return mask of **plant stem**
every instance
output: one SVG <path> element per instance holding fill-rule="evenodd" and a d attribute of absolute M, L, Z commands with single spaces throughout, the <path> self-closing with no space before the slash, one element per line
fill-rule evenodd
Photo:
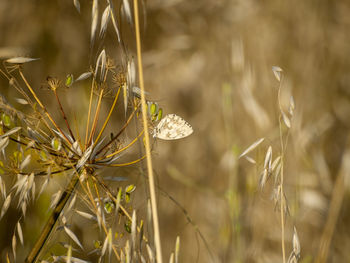
<path fill-rule="evenodd" d="M 314 263 L 323 263 L 327 262 L 329 254 L 330 247 L 336 226 L 342 206 L 343 201 L 345 192 L 345 174 L 346 168 L 341 167 L 336 180 L 333 188 L 332 195 L 329 207 L 329 211 L 327 216 L 327 220 L 323 230 L 322 236 L 321 237 L 317 255 Z M 348 161 L 345 159 L 346 153 L 342 161 L 342 166 L 346 166 L 345 162 Z"/>
<path fill-rule="evenodd" d="M 41 233 L 37 241 L 25 260 L 25 263 L 33 263 L 35 262 L 46 243 L 60 215 L 76 186 L 79 180 L 79 177 L 75 174 L 73 174 L 72 178 L 63 194 L 55 207 L 55 208 L 48 219 L 46 224 Z"/>
<path fill-rule="evenodd" d="M 155 241 L 156 255 L 157 263 L 162 263 L 162 256 L 160 236 L 157 208 L 156 198 L 155 187 L 153 171 L 151 155 L 149 134 L 148 127 L 147 113 L 147 109 L 145 97 L 142 63 L 141 50 L 140 31 L 139 22 L 138 5 L 138 1 L 134 0 L 134 10 L 135 30 L 136 40 L 137 54 L 139 77 L 139 84 L 141 91 L 142 114 L 143 122 L 145 137 L 145 146 L 148 172 L 149 184 L 150 195 L 152 211 L 153 226 L 154 228 Z"/>
<path fill-rule="evenodd" d="M 73 140 L 74 142 L 75 140 L 75 138 L 68 122 L 68 120 L 64 111 L 58 95 L 56 89 L 53 90 L 53 91 L 56 97 L 56 99 L 58 103 L 63 117 L 65 121 L 66 125 Z"/>
<path fill-rule="evenodd" d="M 104 89 L 101 89 L 98 102 L 96 108 L 95 115 L 92 126 L 90 136 L 88 141 L 88 145 L 90 145 L 95 132 L 99 116 L 99 114 L 101 107 L 101 103 L 104 91 Z"/>
<path fill-rule="evenodd" d="M 96 145 L 105 129 L 105 127 L 106 127 L 108 123 L 112 113 L 114 109 L 119 96 L 120 90 L 120 88 L 119 88 L 117 93 L 115 97 L 114 96 L 114 100 L 112 106 L 106 119 L 97 137 L 95 141 L 95 145 Z"/>
<path fill-rule="evenodd" d="M 283 139 L 282 124 L 282 113 L 283 111 L 281 101 L 281 90 L 283 78 L 283 74 L 281 79 L 280 81 L 278 91 L 278 103 L 279 109 L 281 113 L 279 119 L 279 124 L 281 155 L 281 167 L 280 188 L 280 206 L 281 228 L 281 243 L 282 251 L 283 263 L 287 262 L 286 261 L 285 244 L 285 221 L 284 214 L 285 208 L 284 189 L 283 185 L 284 181 L 284 165 L 285 147 Z"/>
<path fill-rule="evenodd" d="M 285 208 L 284 197 L 283 178 L 283 157 L 282 155 L 281 162 L 282 160 L 281 177 L 281 186 L 280 191 L 281 189 L 280 198 L 280 207 L 281 225 L 281 239 L 282 239 L 281 243 L 282 249 L 283 263 L 287 262 L 286 261 L 285 250 L 285 241 L 284 243 L 285 237 L 285 231 L 284 224 L 285 226 L 284 212 Z"/>
<path fill-rule="evenodd" d="M 71 146 L 72 145 L 68 138 L 65 135 L 58 125 L 56 123 L 48 112 L 46 108 L 39 99 L 34 91 L 31 87 L 23 74 L 21 70 L 19 70 L 20 75 L 25 83 L 27 87 L 31 93 L 32 94 L 39 105 L 44 111 L 46 115 L 51 122 L 54 126 L 62 135 L 65 139 L 69 146 Z"/>
<path fill-rule="evenodd" d="M 129 124 L 135 113 L 138 108 L 139 104 L 131 114 L 126 122 L 118 133 L 105 145 L 97 152 L 95 156 L 99 155 L 100 153 L 115 141 L 121 134 L 126 128 Z M 103 159 L 101 157 L 100 159 L 96 159 L 96 161 Z"/>

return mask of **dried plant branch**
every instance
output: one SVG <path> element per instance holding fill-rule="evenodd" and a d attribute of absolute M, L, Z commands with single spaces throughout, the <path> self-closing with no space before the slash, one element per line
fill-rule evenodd
<path fill-rule="evenodd" d="M 39 99 L 34 91 L 31 87 L 20 69 L 19 68 L 19 72 L 21 77 L 25 83 L 27 87 L 31 93 L 34 97 L 37 102 L 44 111 L 46 115 L 51 122 L 54 126 L 62 135 L 65 139 L 69 146 L 71 146 L 72 145 L 70 141 L 63 132 L 60 128 L 56 123 L 48 112 L 46 108 Z"/>
<path fill-rule="evenodd" d="M 338 220 L 344 197 L 345 191 L 345 185 L 344 181 L 346 176 L 343 167 L 339 170 L 339 172 L 333 189 L 327 219 L 320 241 L 318 252 L 314 263 L 323 263 L 327 262 L 329 251 L 330 246 L 334 233 L 335 228 Z M 347 154 L 344 154 L 342 162 L 342 167 L 347 161 L 346 158 Z"/>
<path fill-rule="evenodd" d="M 65 205 L 71 196 L 79 180 L 78 174 L 74 173 L 71 180 L 68 185 L 66 189 L 63 193 L 54 209 L 51 214 L 37 241 L 31 251 L 28 255 L 25 261 L 25 263 L 31 263 L 35 262 L 43 248 L 51 233 L 61 213 L 65 206 Z"/>

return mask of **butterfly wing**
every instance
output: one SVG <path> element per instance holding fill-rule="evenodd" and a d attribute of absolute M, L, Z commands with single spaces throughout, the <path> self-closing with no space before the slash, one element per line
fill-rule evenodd
<path fill-rule="evenodd" d="M 160 121 L 155 129 L 154 136 L 160 139 L 165 140 L 174 140 L 184 138 L 192 134 L 193 133 L 193 129 L 190 124 L 187 123 L 184 119 L 179 116 L 175 114 L 168 114 Z"/>

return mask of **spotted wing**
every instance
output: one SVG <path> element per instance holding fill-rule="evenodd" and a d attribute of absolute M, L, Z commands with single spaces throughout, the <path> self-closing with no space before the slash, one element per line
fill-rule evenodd
<path fill-rule="evenodd" d="M 165 140 L 174 140 L 184 138 L 192 134 L 193 133 L 193 129 L 190 124 L 185 121 L 184 119 L 179 116 L 175 114 L 168 114 L 160 121 L 155 129 L 154 133 L 154 137 Z"/>

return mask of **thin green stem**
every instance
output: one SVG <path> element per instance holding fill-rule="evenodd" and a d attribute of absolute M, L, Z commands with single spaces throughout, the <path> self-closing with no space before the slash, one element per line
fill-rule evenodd
<path fill-rule="evenodd" d="M 27 87 L 31 93 L 34 97 L 37 102 L 44 111 L 46 115 L 51 122 L 54 126 L 62 135 L 66 141 L 69 145 L 70 146 L 71 146 L 71 142 L 69 140 L 65 135 L 58 125 L 56 123 L 48 112 L 46 108 L 39 99 L 34 91 L 31 87 L 23 74 L 21 70 L 19 70 L 20 75 L 25 83 Z"/>

